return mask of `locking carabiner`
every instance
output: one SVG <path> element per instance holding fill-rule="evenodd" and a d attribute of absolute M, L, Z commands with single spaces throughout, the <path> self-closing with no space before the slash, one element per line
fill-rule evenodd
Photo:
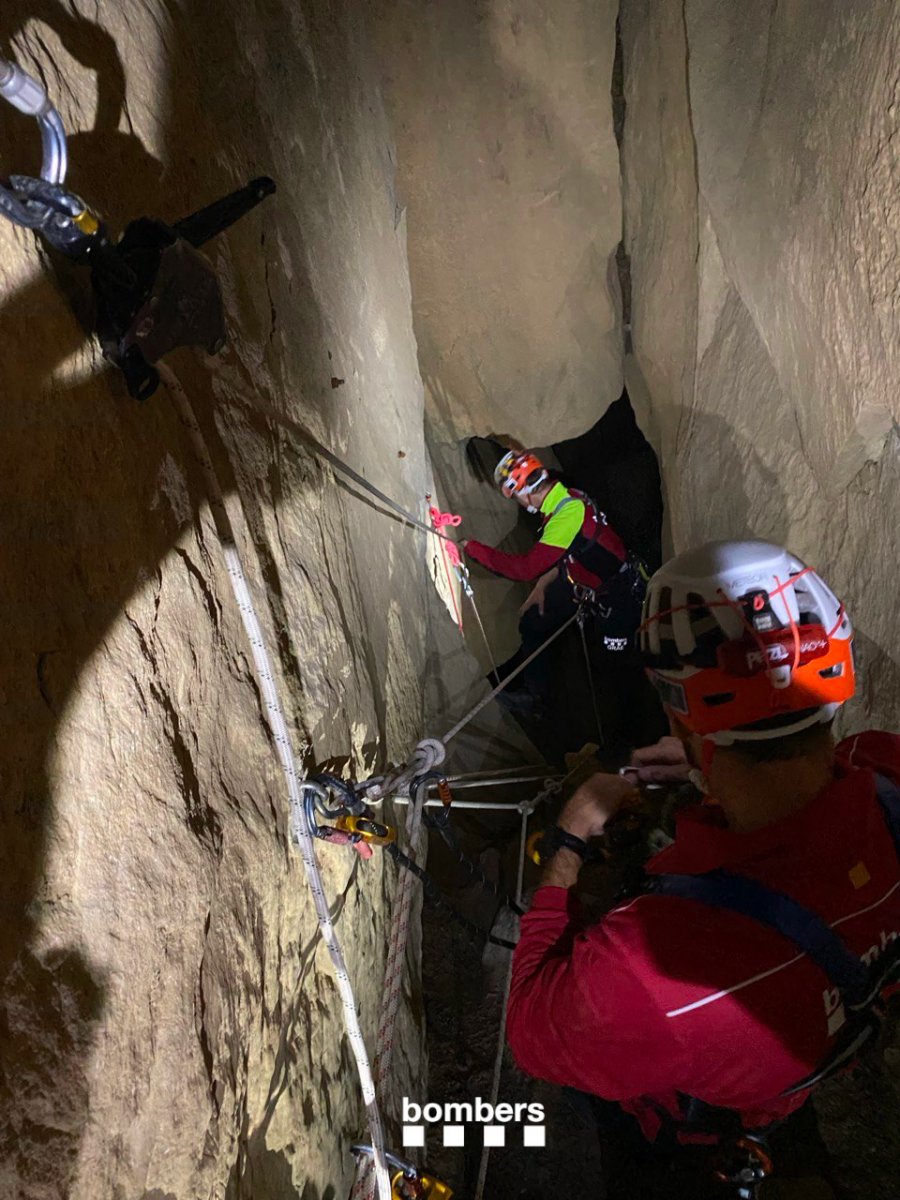
<path fill-rule="evenodd" d="M 387 845 L 396 840 L 396 832 L 391 826 L 375 820 L 373 812 L 351 784 L 331 774 L 323 773 L 312 778 L 304 796 L 305 810 L 309 827 L 314 836 L 323 840 L 338 841 L 355 845 Z M 329 803 L 329 792 L 337 792 L 338 799 L 336 804 Z M 329 824 L 321 824 L 319 818 L 324 818 Z"/>
<path fill-rule="evenodd" d="M 420 1170 L 413 1164 L 386 1150 L 384 1155 L 387 1165 L 396 1171 L 391 1178 L 391 1192 L 392 1200 L 451 1200 L 453 1193 L 448 1185 L 426 1170 Z M 351 1146 L 351 1152 L 358 1156 L 373 1156 L 374 1152 L 371 1145 L 359 1143 Z"/>
<path fill-rule="evenodd" d="M 396 832 L 392 826 L 373 820 L 368 816 L 358 816 L 347 814 L 338 817 L 335 823 L 335 828 L 348 834 L 353 841 L 362 841 L 370 845 L 388 845 L 396 840 Z"/>

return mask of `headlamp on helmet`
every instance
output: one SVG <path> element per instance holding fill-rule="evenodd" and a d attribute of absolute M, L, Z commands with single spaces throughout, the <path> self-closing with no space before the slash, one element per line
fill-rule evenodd
<path fill-rule="evenodd" d="M 855 674 L 852 653 L 852 627 L 842 605 L 817 574 L 782 547 L 762 541 L 713 542 L 676 557 L 655 573 L 648 587 L 639 639 L 649 676 L 662 699 L 687 728 L 718 744 L 782 737 L 832 717 L 839 706 L 854 694 Z"/>

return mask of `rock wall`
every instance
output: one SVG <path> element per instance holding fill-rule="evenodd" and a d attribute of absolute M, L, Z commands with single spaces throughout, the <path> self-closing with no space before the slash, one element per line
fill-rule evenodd
<path fill-rule="evenodd" d="M 0 1193 L 18 1200 L 318 1198 L 347 1194 L 351 1142 L 365 1130 L 330 967 L 319 940 L 302 870 L 286 836 L 286 800 L 198 469 L 167 394 L 136 404 L 83 335 L 85 276 L 0 222 L 2 566 L 5 631 L 0 659 L 3 728 L 0 869 Z M 278 663 L 301 762 L 361 771 L 405 754 L 421 732 L 428 578 L 422 539 L 343 484 L 253 406 L 257 398 L 302 421 L 401 502 L 418 509 L 431 485 L 423 437 L 422 394 L 411 322 L 404 220 L 394 194 L 393 154 L 360 5 L 272 0 L 235 4 L 133 0 L 121 5 L 46 1 L 2 8 L 0 46 L 46 80 L 70 131 L 71 186 L 109 216 L 114 229 L 143 212 L 174 219 L 261 172 L 276 177 L 279 193 L 209 249 L 225 290 L 232 345 L 211 370 L 184 353 L 174 363 L 194 401 L 229 498 L 254 593 Z M 370 1044 L 375 1038 L 392 878 L 380 857 L 364 864 L 348 851 L 322 847 L 321 858 Z M 36 170 L 37 128 L 4 105 L 0 114 L 0 159 L 5 169 Z M 422 1075 L 421 1004 L 411 995 L 398 1031 L 396 1090 Z"/>
<path fill-rule="evenodd" d="M 900 690 L 900 628 L 894 599 L 900 502 L 896 388 L 900 318 L 897 259 L 899 170 L 897 157 L 900 15 L 888 0 L 853 6 L 810 0 L 777 5 L 723 5 L 704 0 L 675 5 L 652 0 L 624 0 L 621 14 L 626 106 L 623 165 L 626 246 L 632 262 L 635 368 L 649 391 L 676 549 L 708 537 L 752 535 L 783 541 L 821 569 L 847 604 L 855 624 L 863 686 L 845 721 L 895 727 Z"/>
<path fill-rule="evenodd" d="M 620 300 L 615 254 L 621 235 L 619 171 L 610 100 L 616 2 L 583 0 L 563 6 L 536 0 L 456 0 L 424 6 L 409 0 L 378 0 L 378 45 L 397 142 L 399 200 L 407 209 L 416 337 L 434 439 L 447 442 L 471 435 L 506 434 L 536 446 L 585 432 L 622 390 Z"/>
<path fill-rule="evenodd" d="M 524 550 L 530 539 L 517 524 L 517 511 L 471 469 L 463 441 L 476 434 L 540 447 L 587 431 L 620 394 L 623 379 L 621 304 L 615 252 L 622 236 L 619 171 L 610 93 L 615 45 L 616 2 L 553 5 L 541 0 L 453 0 L 424 7 L 409 0 L 380 0 L 373 8 L 384 90 L 397 145 L 397 191 L 408 225 L 414 323 L 425 393 L 429 445 L 436 470 L 439 502 L 464 516 L 461 535 Z M 473 568 L 479 606 L 495 661 L 505 660 L 517 646 L 518 609 L 528 589 Z M 462 605 L 468 644 L 485 672 L 491 664 L 470 609 Z"/>

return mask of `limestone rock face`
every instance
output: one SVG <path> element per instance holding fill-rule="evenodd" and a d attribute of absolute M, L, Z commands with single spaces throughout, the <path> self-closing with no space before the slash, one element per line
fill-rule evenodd
<path fill-rule="evenodd" d="M 585 432 L 620 393 L 622 378 L 620 302 L 614 253 L 621 237 L 619 165 L 612 124 L 610 93 L 617 3 L 582 0 L 572 3 L 453 0 L 424 6 L 411 0 L 383 0 L 376 6 L 379 49 L 397 144 L 398 200 L 407 210 L 415 327 L 434 438 L 446 442 L 473 434 L 505 434 L 535 446 Z"/>
<path fill-rule="evenodd" d="M 352 1176 L 348 1144 L 365 1133 L 364 1117 L 330 966 L 320 943 L 302 869 L 286 835 L 286 799 L 199 471 L 167 393 L 138 405 L 82 333 L 87 273 L 49 259 L 32 237 L 0 222 L 2 579 L 5 632 L 0 658 L 0 711 L 3 729 L 0 857 L 0 1194 L 20 1200 L 188 1200 L 343 1196 Z M 423 400 L 411 321 L 404 225 L 394 194 L 391 141 L 359 5 L 278 1 L 217 6 L 144 0 L 100 6 L 79 0 L 72 5 L 4 6 L 0 30 L 17 61 L 45 79 L 70 131 L 71 186 L 107 214 L 114 229 L 144 212 L 174 220 L 262 172 L 278 180 L 278 194 L 208 249 L 223 279 L 232 345 L 209 370 L 185 353 L 172 362 L 193 398 L 231 509 L 253 593 L 276 658 L 299 760 L 358 772 L 406 754 L 421 732 L 428 578 L 422 535 L 383 515 L 253 407 L 258 399 L 304 422 L 376 483 L 418 512 L 431 485 L 423 438 Z M 393 876 L 379 856 L 364 864 L 351 851 L 323 846 L 319 855 L 370 1044 L 374 1046 Z M 1 106 L 2 169 L 35 171 L 40 147 L 34 123 Z M 420 1005 L 409 1003 L 399 1023 L 394 1088 L 406 1092 L 422 1072 Z"/>
<path fill-rule="evenodd" d="M 895 728 L 900 689 L 895 583 L 900 503 L 900 460 L 896 424 L 900 305 L 898 294 L 897 58 L 900 47 L 900 13 L 888 0 L 863 6 L 805 0 L 789 5 L 720 5 L 711 0 L 687 0 L 684 6 L 629 0 L 621 8 L 627 114 L 623 150 L 626 244 L 633 270 L 635 364 L 649 392 L 676 549 L 710 537 L 753 535 L 783 541 L 822 570 L 849 607 L 856 629 L 863 687 L 844 719 Z"/>

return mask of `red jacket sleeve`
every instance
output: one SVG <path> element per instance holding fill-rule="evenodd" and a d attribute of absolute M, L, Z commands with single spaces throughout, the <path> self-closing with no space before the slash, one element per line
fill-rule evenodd
<path fill-rule="evenodd" d="M 465 550 L 466 555 L 496 574 L 512 580 L 527 581 L 536 579 L 560 561 L 568 552 L 566 548 L 550 546 L 539 541 L 525 554 L 513 554 L 490 547 L 478 541 L 469 540 Z"/>
<path fill-rule="evenodd" d="M 670 1026 L 649 991 L 630 968 L 628 946 L 623 941 L 623 930 L 604 921 L 582 931 L 574 893 L 558 887 L 544 887 L 537 890 L 530 909 L 520 922 L 520 939 L 514 953 L 506 1035 L 516 1063 L 527 1073 L 557 1084 L 574 1087 L 609 1099 L 625 1100 L 671 1085 L 681 1072 L 681 1052 Z"/>

